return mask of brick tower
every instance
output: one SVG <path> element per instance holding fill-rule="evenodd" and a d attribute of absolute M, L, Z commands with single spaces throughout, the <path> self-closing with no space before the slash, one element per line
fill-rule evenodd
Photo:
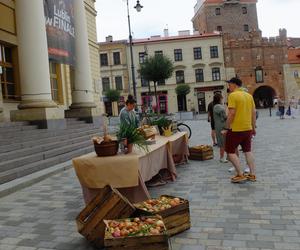
<path fill-rule="evenodd" d="M 198 1 L 194 8 L 194 16 L 192 19 L 193 25 L 195 30 L 197 30 L 201 33 L 206 33 L 216 31 L 220 31 L 223 33 L 229 33 L 233 37 L 239 38 L 248 36 L 250 31 L 255 31 L 259 30 L 258 25 L 257 11 L 256 6 L 257 0 L 198 0 Z"/>

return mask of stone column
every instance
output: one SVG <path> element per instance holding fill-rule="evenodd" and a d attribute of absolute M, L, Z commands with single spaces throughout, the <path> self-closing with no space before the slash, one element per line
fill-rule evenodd
<path fill-rule="evenodd" d="M 74 19 L 75 33 L 75 46 L 76 60 L 74 72 L 74 88 L 72 91 L 72 103 L 69 110 L 66 111 L 66 117 L 75 117 L 83 119 L 89 122 L 95 122 L 96 112 L 96 105 L 94 102 L 94 91 L 92 79 L 91 75 L 90 58 L 88 39 L 87 23 L 84 4 L 84 0 L 74 0 L 74 13 L 75 21 Z"/>
<path fill-rule="evenodd" d="M 18 106 L 19 110 L 11 112 L 11 120 L 15 121 L 26 120 L 39 124 L 43 128 L 57 128 L 56 124 L 65 128 L 64 114 L 63 110 L 58 108 L 57 104 L 52 100 L 51 91 L 48 53 L 46 31 L 45 22 L 43 1 L 39 0 L 31 0 L 29 5 L 27 1 L 21 0 L 16 0 L 16 21 L 18 42 L 19 62 L 21 86 L 21 104 Z"/>

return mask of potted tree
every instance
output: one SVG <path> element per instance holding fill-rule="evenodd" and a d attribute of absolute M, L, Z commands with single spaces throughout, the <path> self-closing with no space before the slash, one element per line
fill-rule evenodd
<path fill-rule="evenodd" d="M 120 99 L 120 91 L 119 91 L 115 89 L 110 89 L 105 92 L 105 95 L 112 104 L 112 111 L 113 115 L 119 115 L 117 114 L 116 114 L 116 110 L 118 110 L 117 107 L 117 103 Z"/>

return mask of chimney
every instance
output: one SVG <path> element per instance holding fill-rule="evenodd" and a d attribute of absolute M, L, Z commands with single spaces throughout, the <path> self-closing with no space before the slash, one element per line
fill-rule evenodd
<path fill-rule="evenodd" d="M 168 37 L 169 36 L 169 32 L 167 28 L 166 27 L 163 31 L 164 33 L 164 37 Z"/>
<path fill-rule="evenodd" d="M 106 37 L 106 42 L 112 42 L 113 40 L 113 36 L 110 35 Z"/>

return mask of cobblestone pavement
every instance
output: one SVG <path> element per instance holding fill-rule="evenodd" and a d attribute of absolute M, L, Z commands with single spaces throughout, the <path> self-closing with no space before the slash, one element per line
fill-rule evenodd
<path fill-rule="evenodd" d="M 280 250 L 291 249 L 300 250 L 300 163 L 299 159 L 300 139 L 300 117 L 294 120 L 290 119 L 280 120 L 276 117 L 270 117 L 261 115 L 258 121 L 258 133 L 254 141 L 254 150 L 256 159 L 258 181 L 255 183 L 231 184 L 229 180 L 230 174 L 227 170 L 231 164 L 219 163 L 217 150 L 215 149 L 215 159 L 203 162 L 191 161 L 188 165 L 178 166 L 178 179 L 174 182 L 163 186 L 150 189 L 152 195 L 168 194 L 188 198 L 190 202 L 192 225 L 191 229 L 172 238 L 172 250 L 251 250 L 276 249 Z M 73 170 L 72 169 L 54 176 L 44 181 L 0 199 L 0 250 L 44 250 L 59 249 L 86 250 L 93 249 L 76 230 L 75 217 L 83 207 L 81 190 Z M 209 124 L 204 120 L 188 122 L 194 130 L 190 145 L 210 143 L 209 132 Z"/>

